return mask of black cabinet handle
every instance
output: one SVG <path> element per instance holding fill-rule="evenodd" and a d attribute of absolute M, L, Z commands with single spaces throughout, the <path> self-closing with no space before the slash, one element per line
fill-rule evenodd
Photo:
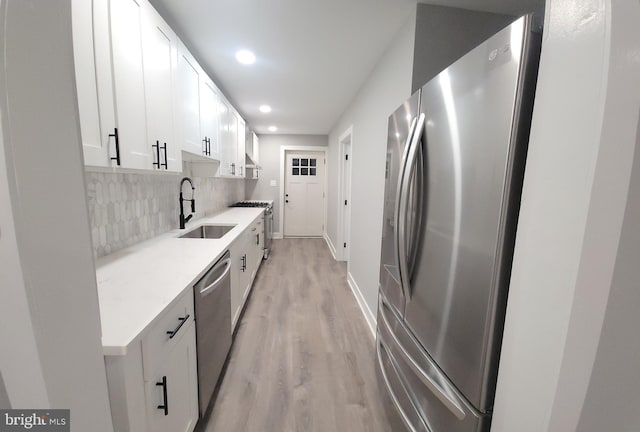
<path fill-rule="evenodd" d="M 157 406 L 157 409 L 161 409 L 164 410 L 164 415 L 167 416 L 168 414 L 168 407 L 167 386 L 167 380 L 166 376 L 163 376 L 162 381 L 156 383 L 156 386 L 162 386 L 163 388 L 163 404 Z"/>
<path fill-rule="evenodd" d="M 246 264 L 246 254 L 244 254 L 242 258 L 241 257 L 242 263 L 241 271 L 244 272 L 245 272 L 247 267 Z"/>
<path fill-rule="evenodd" d="M 259 245 L 260 241 L 260 235 L 258 234 L 256 234 L 256 245 Z"/>
<path fill-rule="evenodd" d="M 117 128 L 114 128 L 114 132 L 113 134 L 109 134 L 109 137 L 114 137 L 115 141 L 115 143 L 116 157 L 112 157 L 109 159 L 114 160 L 115 160 L 117 165 L 119 166 L 121 165 L 120 156 L 119 137 Z"/>
<path fill-rule="evenodd" d="M 163 146 L 160 146 L 159 142 L 157 139 L 155 144 L 152 145 L 152 148 L 155 148 L 156 152 L 156 158 L 157 162 L 153 162 L 153 166 L 159 169 L 163 168 L 167 170 L 168 169 L 168 165 L 167 160 L 168 159 L 167 152 L 167 143 L 165 142 Z M 160 152 L 162 149 L 164 152 L 164 162 L 161 162 L 161 159 Z"/>
<path fill-rule="evenodd" d="M 231 174 L 234 175 L 235 175 L 235 163 L 232 163 L 231 166 Z"/>
<path fill-rule="evenodd" d="M 152 148 L 155 148 L 156 152 L 156 158 L 157 162 L 153 162 L 153 166 L 158 167 L 156 168 L 160 169 L 160 149 L 159 142 L 160 141 L 156 140 L 156 144 L 152 144 Z"/>
<path fill-rule="evenodd" d="M 168 170 L 168 162 L 167 147 L 167 143 L 165 142 L 163 147 L 164 153 L 164 164 L 161 164 L 161 166 L 164 166 L 165 170 Z"/>
<path fill-rule="evenodd" d="M 209 156 L 210 156 L 211 152 L 210 149 L 210 145 L 211 141 L 210 138 L 206 137 L 202 140 L 204 144 L 203 154 Z"/>
<path fill-rule="evenodd" d="M 172 339 L 178 332 L 182 326 L 183 326 L 190 316 L 188 313 L 185 317 L 179 317 L 180 323 L 174 330 L 169 331 L 165 332 L 170 335 L 169 339 Z"/>

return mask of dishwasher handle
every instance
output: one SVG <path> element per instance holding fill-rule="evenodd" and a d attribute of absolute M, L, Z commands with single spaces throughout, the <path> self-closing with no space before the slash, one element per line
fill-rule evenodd
<path fill-rule="evenodd" d="M 221 276 L 212 283 L 199 291 L 200 297 L 204 297 L 213 292 L 220 283 L 226 278 L 230 271 L 231 267 L 231 259 L 227 258 L 218 265 L 223 265 L 226 267 L 224 271 Z"/>

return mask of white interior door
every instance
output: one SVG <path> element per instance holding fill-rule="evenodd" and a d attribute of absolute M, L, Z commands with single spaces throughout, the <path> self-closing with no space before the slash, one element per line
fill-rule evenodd
<path fill-rule="evenodd" d="M 284 225 L 284 236 L 314 237 L 323 235 L 324 227 L 324 185 L 325 167 L 324 154 L 320 152 L 305 152 L 286 152 L 285 180 Z"/>

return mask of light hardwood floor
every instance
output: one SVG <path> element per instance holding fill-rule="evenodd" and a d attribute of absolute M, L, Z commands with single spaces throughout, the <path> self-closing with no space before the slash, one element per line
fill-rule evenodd
<path fill-rule="evenodd" d="M 377 389 L 373 337 L 347 284 L 344 265 L 333 260 L 324 239 L 287 239 L 273 242 L 272 254 L 262 265 L 254 283 L 253 291 L 240 322 L 224 377 L 212 409 L 196 428 L 197 432 L 329 432 L 333 431 L 370 432 L 391 430 Z"/>

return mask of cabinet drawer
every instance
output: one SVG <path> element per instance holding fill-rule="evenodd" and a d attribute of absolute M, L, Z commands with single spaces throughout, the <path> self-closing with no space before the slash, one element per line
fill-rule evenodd
<path fill-rule="evenodd" d="M 263 222 L 262 223 L 262 218 L 259 218 L 251 224 L 249 228 L 247 229 L 248 233 L 247 237 L 251 239 L 251 243 L 254 244 L 256 243 L 256 235 L 262 235 L 264 231 Z"/>
<path fill-rule="evenodd" d="M 186 332 L 190 325 L 194 320 L 194 311 L 193 290 L 187 290 L 177 301 L 176 303 L 163 312 L 157 320 L 147 331 L 142 340 L 142 350 L 144 377 L 145 381 L 151 379 L 158 366 L 178 342 Z"/>

